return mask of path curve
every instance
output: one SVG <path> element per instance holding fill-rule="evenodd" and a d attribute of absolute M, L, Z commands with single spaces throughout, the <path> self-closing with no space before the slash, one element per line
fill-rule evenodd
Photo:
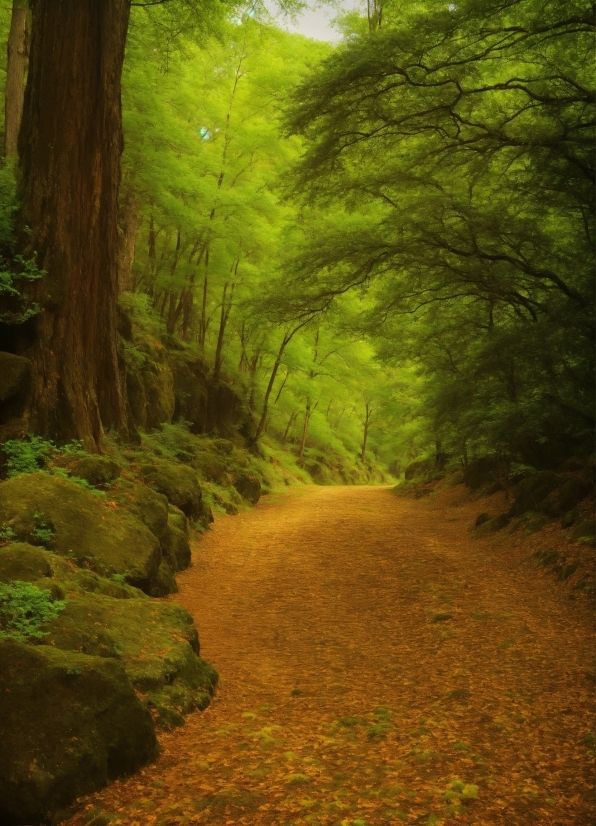
<path fill-rule="evenodd" d="M 86 802 L 86 810 L 103 811 L 125 824 L 203 824 L 375 826 L 390 823 L 461 823 L 513 826 L 586 826 L 594 820 L 592 781 L 593 763 L 589 747 L 593 640 L 584 609 L 570 605 L 552 582 L 512 557 L 504 546 L 470 537 L 469 525 L 478 508 L 460 501 L 398 499 L 387 487 L 310 487 L 264 498 L 254 510 L 219 519 L 195 548 L 192 568 L 179 577 L 180 593 L 175 596 L 197 619 L 203 656 L 220 671 L 220 685 L 214 703 L 205 713 L 190 715 L 184 728 L 162 736 L 162 757 L 136 777 L 116 782 Z M 82 813 L 71 824 L 83 823 Z"/>

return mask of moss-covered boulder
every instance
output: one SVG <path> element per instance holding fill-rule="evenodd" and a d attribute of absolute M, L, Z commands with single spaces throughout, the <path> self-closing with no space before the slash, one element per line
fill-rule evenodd
<path fill-rule="evenodd" d="M 248 500 L 253 505 L 259 501 L 261 494 L 261 483 L 255 474 L 249 473 L 242 473 L 237 476 L 234 482 L 234 486 L 244 499 Z"/>
<path fill-rule="evenodd" d="M 204 707 L 206 700 L 213 692 L 218 675 L 199 655 L 199 639 L 191 616 L 181 605 L 148 600 L 131 600 L 115 599 L 105 596 L 80 594 L 78 598 L 68 599 L 65 608 L 58 617 L 42 625 L 41 630 L 46 633 L 45 642 L 58 648 L 94 655 L 117 658 L 122 664 L 134 687 L 144 693 L 163 693 L 167 687 L 176 685 L 185 692 L 196 695 L 193 707 Z"/>
<path fill-rule="evenodd" d="M 15 396 L 23 393 L 26 389 L 28 384 L 31 366 L 30 360 L 7 352 L 0 352 L 0 402 L 3 402 Z"/>
<path fill-rule="evenodd" d="M 171 353 L 170 361 L 174 381 L 175 401 L 175 408 L 174 415 L 176 419 L 183 419 L 190 423 L 194 432 L 202 432 L 206 424 L 208 394 L 207 381 L 208 370 L 203 361 L 183 351 Z"/>
<path fill-rule="evenodd" d="M 538 472 L 522 480 L 515 489 L 514 496 L 514 501 L 508 513 L 510 517 L 520 516 L 528 511 L 541 511 L 544 502 L 548 496 L 562 486 L 563 479 L 554 472 L 546 470 Z"/>
<path fill-rule="evenodd" d="M 573 541 L 592 540 L 596 534 L 596 526 L 594 520 L 583 520 L 576 526 L 575 526 L 571 532 L 571 538 Z"/>
<path fill-rule="evenodd" d="M 168 506 L 168 524 L 176 528 L 184 533 L 188 538 L 190 531 L 190 527 L 188 519 L 184 513 L 176 506 L 169 503 Z"/>
<path fill-rule="evenodd" d="M 189 567 L 191 560 L 191 548 L 186 533 L 181 530 L 172 524 L 169 524 L 165 545 L 165 549 L 164 553 L 173 571 L 179 571 L 184 570 Z"/>
<path fill-rule="evenodd" d="M 204 515 L 201 490 L 196 472 L 192 468 L 180 463 L 169 462 L 165 460 L 156 459 L 150 464 L 146 463 L 139 466 L 139 471 L 146 484 L 165 496 L 170 503 L 176 506 L 190 519 L 201 519 Z"/>
<path fill-rule="evenodd" d="M 51 556 L 48 552 L 27 543 L 16 542 L 0 548 L 0 582 L 8 583 L 13 581 L 34 582 L 40 579 L 53 577 L 53 569 L 48 558 Z"/>
<path fill-rule="evenodd" d="M 35 545 L 50 543 L 52 550 L 61 555 L 73 559 L 81 567 L 86 567 L 102 574 L 125 574 L 129 584 L 147 591 L 158 570 L 161 560 L 159 540 L 142 522 L 123 510 L 116 510 L 106 501 L 72 482 L 43 473 L 23 475 L 0 483 L 0 527 L 10 528 L 19 540 Z"/>
<path fill-rule="evenodd" d="M 167 559 L 162 559 L 157 574 L 152 581 L 150 586 L 149 593 L 151 597 L 161 597 L 171 593 L 175 593 L 179 590 L 173 572 L 174 568 L 172 567 Z"/>
<path fill-rule="evenodd" d="M 109 499 L 116 502 L 120 507 L 126 510 L 142 522 L 162 543 L 166 537 L 169 515 L 167 498 L 146 485 L 126 479 L 119 479 L 109 493 Z"/>
<path fill-rule="evenodd" d="M 121 664 L 115 660 L 62 651 L 46 646 L 27 646 L 10 640 L 0 640 L 0 730 L 2 734 L 0 753 L 0 822 L 6 824 L 35 824 L 48 821 L 77 797 L 94 791 L 106 785 L 108 780 L 133 771 L 156 756 L 157 746 L 151 714 L 137 697 Z"/>
<path fill-rule="evenodd" d="M 70 464 L 68 469 L 71 475 L 86 480 L 90 485 L 99 486 L 103 486 L 108 485 L 120 476 L 121 468 L 120 464 L 114 460 L 104 456 L 98 455 L 88 455 L 78 458 Z"/>
<path fill-rule="evenodd" d="M 488 535 L 497 532 L 507 526 L 510 520 L 507 514 L 502 513 L 481 523 L 481 524 L 476 527 L 475 531 L 475 535 L 479 537 Z"/>

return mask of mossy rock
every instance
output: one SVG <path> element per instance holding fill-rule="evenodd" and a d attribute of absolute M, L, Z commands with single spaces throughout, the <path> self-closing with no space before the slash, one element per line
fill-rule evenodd
<path fill-rule="evenodd" d="M 577 509 L 573 508 L 565 513 L 561 519 L 561 526 L 563 529 L 567 529 L 571 527 L 576 521 L 578 516 Z"/>
<path fill-rule="evenodd" d="M 109 498 L 138 519 L 163 543 L 166 537 L 169 515 L 167 498 L 146 485 L 126 479 L 119 479 L 109 494 Z"/>
<path fill-rule="evenodd" d="M 15 477 L 0 484 L 0 526 L 10 527 L 19 540 L 39 545 L 35 535 L 41 520 L 51 533 L 51 547 L 56 553 L 73 559 L 81 567 L 86 567 L 102 574 L 126 574 L 128 583 L 147 591 L 153 578 L 157 573 L 161 559 L 159 541 L 143 523 L 125 511 L 115 511 L 109 504 L 75 483 L 43 473 L 36 473 Z"/>
<path fill-rule="evenodd" d="M 188 519 L 184 513 L 176 506 L 168 502 L 168 524 L 176 528 L 184 533 L 188 537 L 190 532 L 190 528 Z"/>
<path fill-rule="evenodd" d="M 29 646 L 3 639 L 0 643 L 0 694 L 6 699 L 0 706 L 0 730 L 3 734 L 0 752 L 0 822 L 6 824 L 47 822 L 76 798 L 102 788 L 109 780 L 136 770 L 156 756 L 157 744 L 151 714 L 137 697 L 121 664 L 115 660 L 62 651 L 45 645 Z"/>
<path fill-rule="evenodd" d="M 47 632 L 46 643 L 61 649 L 119 659 L 134 687 L 141 692 L 161 692 L 164 686 L 179 684 L 193 691 L 212 693 L 218 678 L 216 673 L 199 655 L 199 639 L 191 616 L 181 605 L 150 600 L 126 600 L 87 594 L 67 601 L 65 608 L 55 620 L 42 624 L 41 631 Z"/>
<path fill-rule="evenodd" d="M 248 500 L 253 505 L 259 501 L 261 494 L 261 483 L 255 474 L 247 473 L 238 475 L 234 482 L 234 486 L 244 499 Z"/>
<path fill-rule="evenodd" d="M 77 459 L 69 465 L 68 470 L 71 475 L 86 480 L 90 485 L 97 486 L 104 486 L 108 485 L 118 478 L 121 471 L 121 467 L 119 463 L 107 457 L 98 455 L 88 455 Z"/>
<path fill-rule="evenodd" d="M 502 513 L 481 523 L 475 530 L 475 534 L 477 537 L 484 536 L 494 533 L 501 530 L 509 524 L 509 518 L 507 514 Z"/>
<path fill-rule="evenodd" d="M 168 527 L 165 543 L 165 554 L 170 565 L 173 571 L 180 571 L 188 568 L 191 562 L 191 548 L 186 534 L 171 523 Z"/>
<path fill-rule="evenodd" d="M 474 523 L 474 527 L 477 528 L 494 518 L 491 514 L 487 512 L 482 512 L 484 513 L 479 514 Z"/>
<path fill-rule="evenodd" d="M 66 577 L 58 575 L 58 580 L 69 591 L 78 591 L 83 593 L 98 594 L 118 599 L 148 599 L 147 595 L 142 591 L 135 587 L 119 581 L 101 576 L 93 572 L 85 570 L 78 570 L 77 572 Z"/>
<path fill-rule="evenodd" d="M 196 472 L 191 468 L 182 464 L 157 459 L 151 464 L 144 464 L 140 466 L 139 471 L 145 482 L 155 490 L 165 496 L 170 503 L 176 506 L 190 519 L 201 519 L 203 514 L 202 494 Z"/>
<path fill-rule="evenodd" d="M 155 597 L 161 597 L 171 593 L 177 593 L 178 587 L 174 575 L 173 570 L 169 563 L 166 559 L 162 559 L 157 574 L 153 579 L 150 586 L 149 591 L 150 596 Z"/>
<path fill-rule="evenodd" d="M 29 381 L 31 367 L 31 363 L 29 359 L 6 352 L 0 352 L 0 402 L 3 402 L 26 391 Z"/>
<path fill-rule="evenodd" d="M 585 539 L 593 539 L 596 533 L 594 520 L 584 520 L 571 530 L 571 539 L 574 541 L 579 541 Z"/>
<path fill-rule="evenodd" d="M 14 581 L 32 582 L 44 578 L 51 578 L 54 573 L 48 557 L 52 556 L 48 552 L 27 543 L 16 542 L 0 548 L 0 582 L 7 583 Z"/>
<path fill-rule="evenodd" d="M 206 423 L 208 394 L 206 377 L 208 373 L 206 365 L 199 359 L 190 356 L 183 352 L 170 353 L 170 362 L 174 381 L 175 403 L 174 418 L 190 422 L 194 432 L 202 431 Z"/>
<path fill-rule="evenodd" d="M 525 512 L 520 516 L 512 521 L 510 532 L 512 533 L 521 530 L 527 535 L 535 533 L 541 530 L 548 522 L 548 518 L 545 514 L 531 510 L 530 510 Z"/>
<path fill-rule="evenodd" d="M 565 513 L 573 509 L 594 490 L 594 485 L 584 479 L 574 477 L 567 480 L 559 492 L 559 513 Z"/>
<path fill-rule="evenodd" d="M 540 471 L 522 480 L 515 489 L 514 501 L 508 513 L 510 517 L 520 516 L 528 511 L 540 511 L 545 500 L 563 484 L 563 478 L 551 471 Z M 548 502 L 544 506 L 548 511 Z"/>

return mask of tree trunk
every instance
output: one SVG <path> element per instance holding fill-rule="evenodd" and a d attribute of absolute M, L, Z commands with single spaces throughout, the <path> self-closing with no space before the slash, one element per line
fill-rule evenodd
<path fill-rule="evenodd" d="M 298 416 L 298 412 L 291 412 L 289 420 L 281 440 L 281 445 L 284 446 L 286 442 L 291 429 L 295 421 Z"/>
<path fill-rule="evenodd" d="M 132 290 L 132 272 L 135 256 L 136 238 L 141 222 L 141 217 L 138 202 L 130 190 L 125 197 L 121 213 L 119 232 L 118 257 L 118 287 L 120 292 Z"/>
<path fill-rule="evenodd" d="M 117 353 L 116 305 L 118 290 L 118 195 L 122 139 L 120 85 L 130 5 L 128 0 L 33 0 L 30 63 L 19 142 L 21 169 L 22 224 L 32 229 L 27 244 L 29 254 L 36 253 L 39 266 L 48 272 L 33 292 L 42 309 L 37 319 L 36 340 L 33 351 L 32 390 L 29 414 L 35 431 L 63 440 L 80 438 L 89 449 L 97 449 L 103 430 L 112 426 L 125 433 L 128 428 L 122 366 Z"/>
<path fill-rule="evenodd" d="M 370 422 L 371 414 L 371 407 L 369 403 L 366 403 L 365 408 L 365 416 L 363 437 L 363 441 L 361 455 L 361 460 L 364 464 L 365 461 L 367 442 Z"/>
<path fill-rule="evenodd" d="M 27 0 L 13 0 L 10 31 L 7 43 L 7 63 L 5 93 L 5 130 L 4 151 L 6 157 L 17 155 L 17 141 L 22 118 L 25 87 L 25 77 L 27 69 L 27 23 L 28 5 Z"/>
<path fill-rule="evenodd" d="M 301 468 L 304 468 L 304 456 L 309 423 L 312 415 L 318 403 L 311 407 L 310 401 L 306 403 L 305 413 L 301 445 L 298 463 Z"/>

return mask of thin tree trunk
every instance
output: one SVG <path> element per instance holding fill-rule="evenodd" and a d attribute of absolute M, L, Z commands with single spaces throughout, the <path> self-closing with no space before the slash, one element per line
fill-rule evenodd
<path fill-rule="evenodd" d="M 307 402 L 305 412 L 300 452 L 298 462 L 300 467 L 304 468 L 304 456 L 307 437 L 309 423 L 312 415 L 317 406 L 318 402 L 313 406 L 311 406 L 310 402 Z"/>
<path fill-rule="evenodd" d="M 281 445 L 284 446 L 288 437 L 290 431 L 295 421 L 298 416 L 298 412 L 293 412 L 290 416 L 289 420 L 281 440 Z"/>
<path fill-rule="evenodd" d="M 27 25 L 28 5 L 27 0 L 13 0 L 10 31 L 7 43 L 7 61 L 5 95 L 5 120 L 4 153 L 7 157 L 16 155 L 18 135 L 22 119 L 25 89 L 25 79 L 27 68 Z"/>
<path fill-rule="evenodd" d="M 287 381 L 291 371 L 289 370 L 288 370 L 279 389 L 273 404 L 277 404 Z"/>
<path fill-rule="evenodd" d="M 140 214 L 138 201 L 129 189 L 124 199 L 121 215 L 118 251 L 118 282 L 119 292 L 129 291 L 132 287 L 132 272 L 135 256 L 137 234 L 142 220 Z"/>
<path fill-rule="evenodd" d="M 369 403 L 367 402 L 365 406 L 365 417 L 364 426 L 363 441 L 361 455 L 361 460 L 364 464 L 365 461 L 367 442 L 370 422 L 371 414 L 371 408 Z"/>
<path fill-rule="evenodd" d="M 223 346 L 225 331 L 231 310 L 232 306 L 233 295 L 235 284 L 231 284 L 229 299 L 226 300 L 227 289 L 229 285 L 226 281 L 223 291 L 220 321 L 213 371 L 212 381 L 214 385 L 218 384 L 220 378 L 223 353 Z"/>
<path fill-rule="evenodd" d="M 35 285 L 34 296 L 41 306 L 32 353 L 33 368 L 29 415 L 34 430 L 61 440 L 80 438 L 89 449 L 97 449 L 104 429 L 113 426 L 128 433 L 127 405 L 124 387 L 123 362 L 119 363 L 116 308 L 118 289 L 118 196 L 122 142 L 121 107 L 121 78 L 130 7 L 130 0 L 32 0 L 32 31 L 29 70 L 18 146 L 21 166 L 22 225 L 31 227 L 26 253 L 37 253 L 37 262 L 48 274 Z"/>
<path fill-rule="evenodd" d="M 269 400 L 275 380 L 285 349 L 295 334 L 303 327 L 311 321 L 313 316 L 312 315 L 291 330 L 287 330 L 283 338 L 273 367 L 265 394 L 261 416 L 254 438 L 255 444 L 263 430 L 267 415 Z"/>

